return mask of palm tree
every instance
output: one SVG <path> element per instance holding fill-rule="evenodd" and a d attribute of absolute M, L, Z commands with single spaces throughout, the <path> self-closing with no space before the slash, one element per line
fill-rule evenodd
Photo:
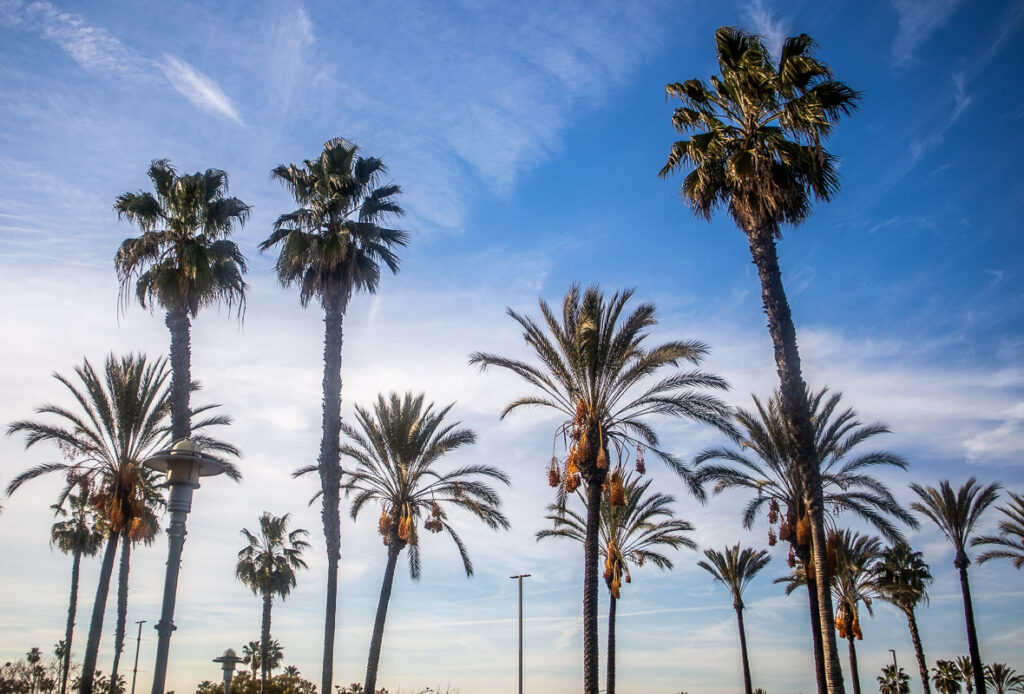
<path fill-rule="evenodd" d="M 246 261 L 237 245 L 228 238 L 237 226 L 243 225 L 251 208 L 236 197 L 227 197 L 228 177 L 224 171 L 213 169 L 180 176 L 167 160 L 154 160 L 147 173 L 154 186 L 155 194 L 143 191 L 119 194 L 113 205 L 118 217 L 138 226 L 142 232 L 141 237 L 125 239 L 114 258 L 120 286 L 120 305 L 126 308 L 133 284 L 136 298 L 144 308 L 159 306 L 166 311 L 165 322 L 170 332 L 171 390 L 171 441 L 189 438 L 191 431 L 189 397 L 192 389 L 191 368 L 190 325 L 201 308 L 224 301 L 230 308 L 237 305 L 239 318 L 244 310 Z"/>
<path fill-rule="evenodd" d="M 70 494 L 67 499 L 71 510 L 69 514 L 60 504 L 53 507 L 56 514 L 67 519 L 53 524 L 51 531 L 51 544 L 66 554 L 71 554 L 73 559 L 67 624 L 60 659 L 60 673 L 61 677 L 60 694 L 65 694 L 70 666 L 70 657 L 77 606 L 77 600 L 81 558 L 95 556 L 103 544 L 104 530 L 91 503 L 91 497 L 88 487 L 83 485 L 79 489 L 78 495 Z"/>
<path fill-rule="evenodd" d="M 712 549 L 706 549 L 704 553 L 708 560 L 697 563 L 731 591 L 733 599 L 733 606 L 736 611 L 738 623 L 745 693 L 752 694 L 752 687 L 742 612 L 744 608 L 742 593 L 750 582 L 770 561 L 770 554 L 765 550 L 756 550 L 749 548 L 740 549 L 740 543 L 730 547 L 726 547 L 722 553 Z"/>
<path fill-rule="evenodd" d="M 971 540 L 971 546 L 992 545 L 996 547 L 985 552 L 978 557 L 979 564 L 984 563 L 992 559 L 1007 559 L 1012 560 L 1015 568 L 1019 569 L 1024 568 L 1024 496 L 1009 492 L 1012 501 L 1006 506 L 996 507 L 1006 517 L 998 523 L 999 535 L 978 537 Z"/>
<path fill-rule="evenodd" d="M 583 587 L 584 694 L 598 694 L 598 655 L 597 636 L 599 533 L 601 489 L 606 480 L 612 453 L 621 461 L 636 446 L 638 471 L 643 469 L 642 450 L 646 446 L 686 480 L 695 494 L 703 494 L 688 466 L 660 446 L 659 437 L 645 417 L 657 414 L 688 418 L 730 431 L 732 427 L 726 405 L 703 389 L 727 389 L 723 378 L 700 371 L 676 371 L 653 383 L 649 377 L 685 362 L 698 365 L 708 348 L 698 341 L 673 341 L 647 349 L 642 345 L 656 321 L 654 304 L 644 303 L 624 317 L 624 308 L 634 291 L 616 292 L 607 303 L 597 285 L 582 291 L 575 284 L 565 297 L 560 320 L 543 299 L 539 302 L 547 332 L 534 320 L 509 309 L 508 314 L 522 326 L 524 340 L 540 361 L 539 365 L 486 353 L 474 353 L 469 360 L 483 369 L 496 366 L 513 372 L 539 391 L 514 400 L 502 410 L 501 418 L 522 407 L 537 406 L 554 409 L 566 418 L 557 428 L 568 451 L 564 464 L 553 456 L 548 474 L 553 487 L 561 484 L 571 492 L 584 483 L 587 497 Z"/>
<path fill-rule="evenodd" d="M 815 567 L 820 576 L 826 573 L 824 505 L 812 427 L 792 317 L 779 270 L 776 245 L 784 224 L 800 225 L 812 212 L 812 198 L 828 202 L 838 189 L 836 158 L 821 147 L 840 117 L 851 113 L 861 95 L 833 78 L 831 68 L 814 56 L 812 39 L 805 34 L 785 40 L 777 65 L 760 37 L 732 27 L 722 27 L 715 32 L 720 75 L 711 76 L 708 84 L 698 78 L 666 85 L 666 93 L 681 100 L 672 117 L 675 129 L 690 139 L 674 142 L 661 176 L 692 166 L 682 185 L 682 197 L 695 213 L 709 220 L 714 211 L 724 204 L 737 226 L 745 233 L 761 281 L 763 304 L 768 320 L 780 382 L 782 410 L 798 467 L 804 479 Z M 832 609 L 826 584 L 817 587 L 828 691 L 842 694 L 843 686 L 832 626 Z M 819 694 L 826 690 L 819 680 Z"/>
<path fill-rule="evenodd" d="M 671 506 L 675 501 L 673 496 L 662 493 L 647 494 L 652 480 L 642 481 L 630 475 L 621 475 L 624 506 L 613 503 L 613 485 L 605 485 L 600 510 L 601 557 L 605 560 L 604 578 L 609 591 L 607 678 L 605 693 L 614 694 L 616 673 L 615 649 L 616 641 L 616 609 L 622 582 L 631 583 L 630 564 L 641 566 L 649 562 L 661 569 L 672 569 L 672 562 L 662 551 L 662 547 L 696 549 L 696 544 L 685 534 L 694 530 L 691 523 L 673 517 Z M 565 498 L 548 507 L 549 513 L 546 517 L 555 527 L 537 532 L 537 540 L 551 537 L 566 537 L 584 544 L 586 531 L 586 521 L 581 514 L 567 507 Z M 577 489 L 585 508 L 586 501 Z"/>
<path fill-rule="evenodd" d="M 833 595 L 838 606 L 835 624 L 840 637 L 848 640 L 851 682 L 854 694 L 861 694 L 855 639 L 863 639 L 859 616 L 858 604 L 863 604 L 872 616 L 872 600 L 878 593 L 874 585 L 873 565 L 880 555 L 882 548 L 880 540 L 847 530 L 834 532 L 835 557 L 835 569 L 832 579 Z"/>
<path fill-rule="evenodd" d="M 816 674 L 820 692 L 824 692 L 825 674 L 816 574 L 812 560 L 810 522 L 805 501 L 805 487 L 783 414 L 781 394 L 777 391 L 765 402 L 754 396 L 755 411 L 736 408 L 735 418 L 743 434 L 736 447 L 721 446 L 706 449 L 695 458 L 695 465 L 702 482 L 714 482 L 715 494 L 730 489 L 746 489 L 752 494 L 743 514 L 744 528 L 751 529 L 760 514 L 766 515 L 768 523 L 768 544 L 773 545 L 780 539 L 789 543 L 789 564 L 792 568 L 798 561 L 805 569 Z M 889 430 L 884 423 L 862 423 L 854 409 L 841 407 L 842 394 L 823 389 L 808 392 L 827 523 L 833 524 L 840 513 L 847 510 L 870 524 L 891 541 L 902 542 L 903 536 L 890 517 L 917 528 L 917 521 L 903 509 L 886 486 L 869 473 L 872 468 L 884 465 L 906 470 L 907 462 L 897 454 L 882 450 L 861 450 L 864 444 Z"/>
<path fill-rule="evenodd" d="M 995 694 L 1009 694 L 1012 692 L 1024 692 L 1024 676 L 1017 673 L 1015 669 L 1002 663 L 994 663 L 985 666 L 985 676 L 986 682 L 992 686 Z"/>
<path fill-rule="evenodd" d="M 302 557 L 302 552 L 310 546 L 303 538 L 309 535 L 305 529 L 288 530 L 290 514 L 276 517 L 265 511 L 259 518 L 259 535 L 243 528 L 241 533 L 248 543 L 238 554 L 236 577 L 262 599 L 263 603 L 260 649 L 261 673 L 260 694 L 265 691 L 270 662 L 268 651 L 270 641 L 271 613 L 273 598 L 277 596 L 284 600 L 296 584 L 295 570 L 308 567 Z"/>
<path fill-rule="evenodd" d="M 887 665 L 882 667 L 882 675 L 875 678 L 879 684 L 879 690 L 880 694 L 910 694 L 910 688 L 909 684 L 910 678 L 901 668 L 897 668 L 893 665 Z"/>
<path fill-rule="evenodd" d="M 167 419 L 170 408 L 165 361 L 148 363 L 146 357 L 131 355 L 119 358 L 111 355 L 106 358 L 102 377 L 86 359 L 75 371 L 81 385 L 58 373 L 53 377 L 67 388 L 78 405 L 78 411 L 59 405 L 46 405 L 36 408 L 36 413 L 51 416 L 56 422 L 22 420 L 10 424 L 6 434 L 24 433 L 26 450 L 39 442 L 50 442 L 56 445 L 64 461 L 39 464 L 15 477 L 6 488 L 9 495 L 26 482 L 51 472 L 62 474 L 68 482 L 57 504 L 62 503 L 74 488 L 83 484 L 93 489 L 93 502 L 103 518 L 107 535 L 81 676 L 81 694 L 91 694 L 106 602 L 118 542 L 126 534 L 133 540 L 142 539 L 151 533 L 152 506 L 158 502 L 150 472 L 140 463 L 168 441 Z M 231 445 L 205 435 L 199 435 L 194 438 L 205 449 L 219 454 L 237 455 L 238 451 Z M 213 425 L 228 424 L 230 419 L 224 416 L 211 416 L 193 424 L 197 431 Z M 238 472 L 230 462 L 222 460 L 228 475 L 238 480 Z M 205 406 L 192 411 L 195 416 L 217 406 Z"/>
<path fill-rule="evenodd" d="M 969 656 L 958 656 L 954 662 L 960 671 L 962 679 L 964 683 L 967 694 L 972 694 L 973 690 L 973 667 L 972 662 Z"/>
<path fill-rule="evenodd" d="M 915 551 L 904 543 L 898 543 L 884 549 L 873 568 L 873 582 L 880 598 L 900 609 L 906 617 L 920 671 L 924 694 L 930 694 L 928 670 L 916 618 L 915 609 L 919 604 L 928 602 L 927 585 L 932 582 L 932 576 L 921 552 Z"/>
<path fill-rule="evenodd" d="M 263 659 L 261 657 L 262 644 L 260 640 L 254 640 L 243 646 L 243 657 L 242 662 L 250 666 L 253 676 L 251 681 L 255 682 L 256 676 L 256 672 L 262 668 Z M 283 649 L 277 639 L 271 639 L 266 646 L 268 668 L 271 673 L 278 666 L 283 659 Z"/>
<path fill-rule="evenodd" d="M 402 550 L 408 547 L 410 574 L 415 581 L 420 577 L 419 540 L 416 523 L 423 514 L 428 516 L 422 527 L 435 534 L 446 530 L 458 548 L 467 576 L 472 576 L 473 567 L 463 542 L 450 523 L 445 507 L 459 508 L 470 512 L 492 529 L 508 529 L 509 523 L 499 509 L 500 499 L 487 480 L 510 483 L 508 476 L 494 467 L 478 464 L 466 465 L 442 474 L 433 466 L 446 453 L 475 442 L 475 433 L 445 420 L 453 405 L 435 411 L 432 403 L 424 404 L 424 394 L 391 394 L 386 398 L 380 394 L 372 412 L 359 406 L 355 408 L 359 429 L 343 423 L 342 428 L 351 442 L 342 447 L 342 453 L 354 459 L 358 465 L 345 486 L 349 493 L 355 492 L 350 515 L 355 519 L 368 502 L 379 502 L 382 508 L 378 529 L 387 548 L 387 561 L 371 640 L 364 690 L 374 693 L 384 628 L 397 560 Z"/>
<path fill-rule="evenodd" d="M 948 480 L 941 481 L 938 489 L 913 483 L 909 486 L 919 499 L 911 504 L 912 509 L 933 522 L 953 545 L 955 552 L 954 565 L 959 571 L 967 631 L 967 635 L 975 688 L 978 694 L 985 694 L 985 682 L 975 624 L 967 568 L 971 562 L 966 551 L 972 533 L 983 512 L 997 500 L 1000 486 L 997 482 L 982 488 L 972 476 L 962 487 L 955 491 Z"/>
<path fill-rule="evenodd" d="M 402 191 L 396 184 L 378 185 L 386 169 L 381 159 L 359 157 L 357 145 L 338 138 L 327 141 L 319 156 L 300 165 L 280 165 L 273 170 L 272 177 L 286 184 L 300 208 L 277 218 L 272 235 L 258 246 L 262 252 L 278 244 L 282 245 L 275 267 L 282 286 L 298 285 L 303 308 L 315 297 L 322 305 L 325 316 L 322 434 L 318 464 L 322 496 L 322 514 L 328 563 L 322 681 L 321 692 L 331 692 L 337 595 L 337 575 L 340 556 L 340 525 L 339 492 L 341 473 L 339 452 L 341 423 L 341 366 L 344 316 L 353 293 L 360 291 L 375 293 L 380 279 L 382 264 L 395 274 L 400 264 L 394 249 L 408 245 L 408 233 L 382 226 L 384 220 L 404 213 L 394 198 Z"/>
<path fill-rule="evenodd" d="M 961 690 L 961 686 L 963 675 L 957 663 L 953 661 L 942 660 L 938 660 L 933 670 L 934 682 L 937 690 L 942 694 L 958 694 Z M 970 677 L 968 673 L 967 677 L 968 681 Z"/>

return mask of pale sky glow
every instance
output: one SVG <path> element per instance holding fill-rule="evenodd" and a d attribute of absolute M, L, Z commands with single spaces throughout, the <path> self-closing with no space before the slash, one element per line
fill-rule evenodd
<path fill-rule="evenodd" d="M 477 573 L 467 580 L 450 539 L 424 537 L 422 581 L 412 582 L 401 559 L 388 615 L 378 683 L 394 694 L 448 686 L 465 694 L 511 693 L 516 687 L 516 587 L 511 575 L 525 572 L 526 692 L 566 694 L 581 689 L 582 549 L 566 541 L 534 541 L 552 497 L 545 472 L 557 418 L 537 410 L 497 420 L 501 406 L 528 391 L 510 375 L 468 367 L 472 351 L 527 356 L 506 306 L 536 317 L 538 296 L 557 304 L 572 282 L 636 288 L 636 301 L 655 301 L 661 315 L 654 339 L 700 339 L 711 346 L 705 368 L 729 379 L 728 402 L 746 408 L 777 385 L 757 278 L 745 239 L 724 214 L 709 223 L 694 218 L 677 196 L 682 177 L 657 178 L 674 138 L 664 84 L 712 74 L 715 29 L 728 23 L 761 32 L 773 47 L 793 33 L 810 33 L 839 79 L 866 93 L 860 110 L 840 124 L 828 146 L 841 160 L 842 192 L 799 229 L 786 229 L 779 251 L 809 384 L 840 391 L 865 422 L 884 421 L 894 432 L 873 441 L 908 458 L 912 470 L 879 472 L 901 501 L 909 502 L 908 482 L 964 481 L 970 475 L 1024 492 L 1024 184 L 1019 163 L 1024 151 L 1024 4 L 1018 0 L 849 2 L 405 2 L 79 3 L 0 1 L 0 426 L 32 415 L 35 406 L 67 400 L 51 372 L 70 374 L 85 356 L 97 365 L 108 352 L 166 355 L 169 340 L 162 315 L 133 306 L 118 316 L 113 254 L 122 239 L 138 233 L 111 210 L 118 193 L 151 189 L 145 172 L 151 160 L 167 158 L 183 173 L 213 167 L 228 171 L 232 193 L 254 207 L 237 240 L 248 259 L 250 291 L 243 323 L 226 310 L 206 309 L 192 325 L 193 374 L 204 386 L 193 402 L 218 402 L 235 422 L 223 435 L 243 449 L 243 482 L 211 478 L 196 492 L 183 559 L 167 688 L 185 694 L 220 674 L 211 658 L 259 637 L 260 601 L 233 577 L 241 527 L 256 528 L 260 512 L 289 513 L 314 544 L 296 589 L 273 613 L 273 634 L 305 677 L 319 684 L 325 567 L 315 476 L 293 481 L 291 471 L 314 462 L 319 448 L 323 321 L 317 305 L 306 309 L 273 278 L 273 255 L 256 251 L 278 215 L 295 207 L 286 190 L 268 178 L 273 166 L 314 157 L 328 138 L 343 136 L 384 160 L 408 213 L 399 224 L 413 235 L 398 275 L 384 277 L 377 296 L 355 296 L 345 322 L 343 416 L 388 390 L 424 392 L 478 434 L 478 443 L 450 455 L 449 465 L 483 461 L 507 469 L 514 485 L 502 491 L 512 530 L 496 534 L 464 517 L 461 529 Z M 617 607 L 618 694 L 727 694 L 742 689 L 735 616 L 727 594 L 682 550 L 673 571 L 637 568 Z M 0 521 L 0 664 L 35 646 L 48 653 L 63 634 L 71 560 L 47 545 L 59 479 L 39 479 L 4 500 Z M 773 694 L 814 691 L 806 594 L 787 596 L 771 580 L 788 571 L 782 543 L 745 597 L 753 683 Z M 385 558 L 372 509 L 352 522 L 344 505 L 335 684 L 361 681 Z M 1009 562 L 970 567 L 983 658 L 1024 669 L 1024 583 Z M 929 661 L 966 654 L 962 604 L 951 549 L 935 530 L 906 533 L 936 576 L 919 623 Z M 658 488 L 673 494 L 700 547 L 767 546 L 763 520 L 746 532 L 739 519 L 747 497 L 729 492 L 700 505 L 665 467 L 651 458 L 647 467 Z M 145 619 L 137 691 L 149 691 L 166 548 L 163 536 L 133 553 L 126 648 L 120 668 L 130 676 L 136 620 Z M 878 602 L 857 647 L 865 693 L 894 649 L 920 692 L 909 636 L 901 614 Z M 684 422 L 656 422 L 668 448 L 686 459 L 722 440 L 715 432 Z M 0 486 L 57 451 L 0 435 Z M 83 654 L 99 561 L 83 562 L 74 656 Z M 98 666 L 110 668 L 116 607 L 112 587 Z M 604 656 L 606 594 L 601 589 L 601 651 Z M 1000 519 L 993 509 L 982 523 L 986 532 Z"/>

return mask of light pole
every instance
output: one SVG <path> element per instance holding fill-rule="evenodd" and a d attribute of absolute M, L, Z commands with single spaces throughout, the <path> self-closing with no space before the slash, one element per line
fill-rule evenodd
<path fill-rule="evenodd" d="M 894 676 L 895 677 L 898 673 L 898 669 L 896 653 L 894 649 L 889 649 L 893 656 Z"/>
<path fill-rule="evenodd" d="M 236 664 L 243 662 L 243 659 L 237 656 L 236 652 L 232 648 L 227 648 L 223 655 L 213 659 L 213 662 L 222 663 L 224 687 L 224 694 L 229 694 L 230 686 Z"/>
<path fill-rule="evenodd" d="M 191 439 L 186 438 L 175 442 L 170 448 L 158 452 L 143 462 L 146 467 L 166 474 L 165 486 L 169 487 L 168 508 L 170 512 L 170 522 L 167 533 L 169 545 L 160 621 L 154 627 L 158 632 L 157 652 L 152 685 L 152 694 L 164 694 L 170 638 L 175 627 L 173 621 L 176 592 L 182 550 L 186 534 L 185 521 L 191 507 L 193 490 L 199 487 L 199 477 L 218 475 L 224 471 L 224 466 L 212 456 L 202 453 Z"/>
<path fill-rule="evenodd" d="M 137 678 L 138 667 L 139 651 L 141 643 L 141 631 L 142 625 L 148 620 L 141 620 L 134 622 L 138 625 L 137 646 L 133 671 L 133 676 L 131 694 L 135 694 L 136 676 Z"/>
<path fill-rule="evenodd" d="M 522 574 L 509 577 L 512 579 L 517 579 L 518 583 L 518 668 L 518 690 L 519 694 L 523 694 L 523 579 L 532 575 L 530 574 Z"/>

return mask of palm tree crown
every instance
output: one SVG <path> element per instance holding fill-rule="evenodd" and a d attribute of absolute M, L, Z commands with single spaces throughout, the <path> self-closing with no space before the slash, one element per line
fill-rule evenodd
<path fill-rule="evenodd" d="M 737 609 L 743 609 L 742 594 L 749 583 L 770 561 L 770 554 L 765 550 L 756 550 L 752 548 L 741 548 L 739 543 L 731 547 L 727 547 L 721 552 L 708 548 L 704 552 L 706 559 L 698 562 L 699 566 L 709 572 L 716 581 L 720 582 L 730 591 Z"/>
<path fill-rule="evenodd" d="M 248 543 L 238 554 L 236 577 L 257 595 L 269 595 L 285 598 L 296 584 L 296 569 L 308 568 L 301 555 L 310 545 L 303 538 L 309 535 L 305 529 L 288 530 L 290 514 L 277 517 L 265 512 L 259 517 L 259 533 L 255 534 L 247 529 L 242 529 L 241 533 Z"/>
<path fill-rule="evenodd" d="M 1005 506 L 997 507 L 1006 517 L 998 523 L 999 534 L 974 538 L 970 541 L 972 546 L 979 546 L 990 545 L 995 547 L 986 551 L 978 557 L 978 563 L 984 563 L 992 559 L 1007 559 L 1012 560 L 1015 568 L 1019 569 L 1024 568 L 1024 496 L 1010 492 L 1011 502 Z"/>
<path fill-rule="evenodd" d="M 962 673 L 956 662 L 945 660 L 938 660 L 932 670 L 932 676 L 936 689 L 942 694 L 959 694 L 962 688 Z"/>
<path fill-rule="evenodd" d="M 134 280 L 136 297 L 142 306 L 156 304 L 168 310 L 184 310 L 194 318 L 202 307 L 223 301 L 241 310 L 244 305 L 246 262 L 237 245 L 228 239 L 236 226 L 244 223 L 251 208 L 236 197 L 228 197 L 228 178 L 224 171 L 213 169 L 180 176 L 167 160 L 154 160 L 147 173 L 154 186 L 155 194 L 147 192 L 125 193 L 117 197 L 114 207 L 120 217 L 137 225 L 144 232 L 140 237 L 125 240 L 117 252 L 115 263 L 121 285 L 122 304 L 126 301 L 130 285 Z"/>
<path fill-rule="evenodd" d="M 958 568 L 969 565 L 971 561 L 965 552 L 974 529 L 984 511 L 997 500 L 1001 485 L 994 483 L 982 488 L 975 478 L 971 477 L 958 491 L 953 489 L 949 481 L 941 481 L 938 489 L 914 483 L 909 484 L 911 489 L 920 500 L 911 503 L 911 509 L 932 521 L 953 545 L 956 553 L 955 564 Z"/>
<path fill-rule="evenodd" d="M 994 663 L 985 665 L 985 678 L 987 683 L 991 685 L 995 694 L 1009 694 L 1012 692 L 1024 692 L 1024 676 L 1017 673 L 1015 669 L 1003 663 Z"/>
<path fill-rule="evenodd" d="M 409 233 L 381 226 L 387 217 L 403 215 L 403 210 L 394 199 L 402 190 L 395 184 L 378 185 L 387 168 L 380 159 L 359 157 L 357 145 L 340 138 L 327 141 L 320 156 L 301 165 L 280 165 L 273 170 L 272 177 L 286 184 L 300 207 L 292 212 L 281 215 L 275 223 L 273 234 L 260 244 L 261 252 L 281 243 L 276 269 L 282 285 L 299 285 L 301 302 L 305 306 L 314 297 L 322 299 L 341 294 L 345 304 L 352 291 L 376 292 L 382 264 L 397 273 L 399 260 L 393 249 L 408 244 Z"/>
<path fill-rule="evenodd" d="M 919 604 L 928 602 L 927 587 L 933 580 L 929 567 L 923 558 L 922 552 L 912 550 L 908 545 L 900 543 L 886 548 L 881 553 L 878 560 L 873 566 L 873 583 L 878 592 L 880 598 L 892 604 L 905 612 L 913 610 Z"/>
<path fill-rule="evenodd" d="M 54 523 L 51 529 L 51 544 L 65 554 L 79 553 L 84 556 L 94 556 L 101 548 L 105 534 L 101 517 L 97 515 L 88 486 L 81 486 L 78 494 L 68 494 L 67 501 L 72 510 L 68 511 L 61 505 L 53 505 L 53 509 L 57 515 L 68 519 Z"/>

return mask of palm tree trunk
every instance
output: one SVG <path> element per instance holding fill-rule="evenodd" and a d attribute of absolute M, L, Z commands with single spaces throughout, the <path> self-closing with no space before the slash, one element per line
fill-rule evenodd
<path fill-rule="evenodd" d="M 811 528 L 811 552 L 817 580 L 817 592 L 826 680 L 829 694 L 844 694 L 845 690 L 840 669 L 835 636 L 832 629 L 834 618 L 826 563 L 823 496 L 820 473 L 820 462 L 816 451 L 797 344 L 795 328 L 781 278 L 773 229 L 763 228 L 748 234 L 749 246 L 761 280 L 763 305 L 768 321 L 780 383 L 780 404 L 804 487 L 805 504 Z"/>
<path fill-rule="evenodd" d="M 598 609 L 598 572 L 599 550 L 598 546 L 601 496 L 601 485 L 593 480 L 587 480 L 587 522 L 584 543 L 585 547 L 583 592 L 584 694 L 599 694 L 599 656 L 597 615 Z"/>
<path fill-rule="evenodd" d="M 79 694 L 92 694 L 94 677 L 106 603 L 118 541 L 120 537 L 120 533 L 111 533 L 108 538 L 102 562 L 84 658 L 80 689 Z"/>
<path fill-rule="evenodd" d="M 322 493 L 322 517 L 327 555 L 327 582 L 321 692 L 332 692 L 334 646 L 336 622 L 338 583 L 338 566 L 340 559 L 340 455 L 341 393 L 342 386 L 341 372 L 343 334 L 343 322 L 347 298 L 332 294 L 324 298 L 325 322 L 322 418 L 322 438 L 318 464 Z"/>
<path fill-rule="evenodd" d="M 807 586 L 809 601 L 809 608 L 812 632 L 813 652 L 817 687 L 818 694 L 827 694 L 827 682 L 824 665 L 824 658 L 822 649 L 821 624 L 819 617 L 817 586 L 816 580 L 808 576 Z M 809 560 L 809 551 L 807 557 Z"/>
<path fill-rule="evenodd" d="M 263 604 L 261 630 L 260 655 L 261 661 L 261 674 L 260 693 L 264 694 L 266 687 L 266 683 L 270 669 L 269 666 L 269 648 L 271 632 L 271 617 L 272 601 L 273 595 L 269 592 L 264 592 L 263 597 Z"/>
<path fill-rule="evenodd" d="M 918 665 L 923 687 L 923 694 L 930 694 L 930 689 L 927 665 L 923 650 L 915 615 L 912 608 L 905 611 Z"/>
<path fill-rule="evenodd" d="M 969 650 L 974 678 L 974 683 L 977 694 L 986 694 L 984 674 L 974 619 L 973 608 L 968 577 L 966 556 L 958 557 L 955 563 L 959 571 L 963 600 Z"/>
<path fill-rule="evenodd" d="M 737 615 L 740 642 L 745 694 L 752 694 L 753 691 L 749 665 L 748 655 L 743 617 L 742 613 L 743 609 L 743 605 L 740 601 L 738 604 L 734 605 Z"/>
<path fill-rule="evenodd" d="M 855 645 L 854 640 L 854 636 L 848 632 L 849 655 L 851 670 L 851 679 L 853 694 L 861 694 L 861 689 L 859 679 L 859 673 Z"/>
<path fill-rule="evenodd" d="M 172 374 L 171 381 L 171 434 L 172 442 L 189 437 L 191 433 L 189 400 L 191 383 L 190 322 L 187 311 L 183 309 L 167 310 L 165 321 L 170 333 L 170 358 Z"/>
<path fill-rule="evenodd" d="M 383 580 L 370 644 L 364 689 L 365 692 L 375 692 L 376 682 L 383 636 L 387 612 L 390 599 L 397 560 L 404 544 L 396 536 L 392 535 L 388 548 L 388 557 Z"/>
<path fill-rule="evenodd" d="M 115 639 L 114 658 L 111 670 L 109 694 L 117 694 L 117 676 L 120 658 L 125 640 L 128 582 L 130 564 L 131 542 L 127 530 L 122 533 L 122 543 L 118 587 L 117 614 L 115 633 Z"/>
<path fill-rule="evenodd" d="M 610 600 L 608 618 L 608 636 L 607 657 L 606 680 L 606 694 L 614 694 L 615 690 L 615 680 L 616 676 L 615 669 L 615 627 L 617 599 L 609 593 Z"/>
<path fill-rule="evenodd" d="M 77 608 L 77 598 L 81 558 L 82 552 L 76 549 L 73 554 L 73 560 L 68 615 L 65 634 L 65 647 L 62 662 L 62 668 L 60 694 L 66 694 L 74 626 Z"/>

